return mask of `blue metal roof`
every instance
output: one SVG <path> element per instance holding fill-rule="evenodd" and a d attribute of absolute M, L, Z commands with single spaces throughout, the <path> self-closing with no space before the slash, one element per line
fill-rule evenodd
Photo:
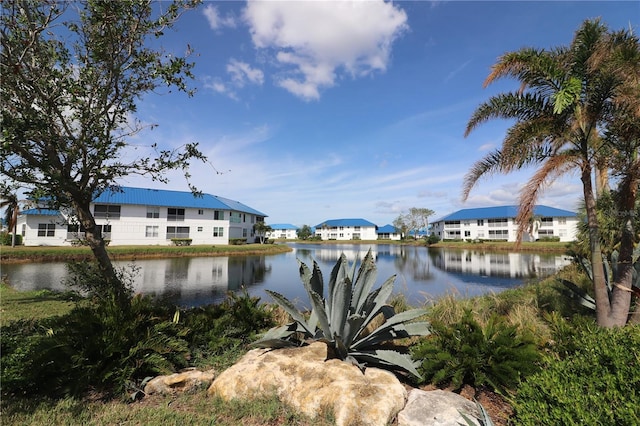
<path fill-rule="evenodd" d="M 31 209 L 23 210 L 18 214 L 23 215 L 31 215 L 52 216 L 57 216 L 60 214 L 59 210 L 49 209 L 43 209 L 33 208 Z"/>
<path fill-rule="evenodd" d="M 140 205 L 195 208 L 201 208 L 238 211 L 267 217 L 266 215 L 237 201 L 209 194 L 204 194 L 200 197 L 186 191 L 180 191 L 125 187 L 118 187 L 114 190 L 107 190 L 94 199 L 94 203 Z"/>
<path fill-rule="evenodd" d="M 290 224 L 270 224 L 272 225 L 268 225 L 274 230 L 296 230 L 299 228 L 294 225 Z"/>
<path fill-rule="evenodd" d="M 391 234 L 394 233 L 398 233 L 398 232 L 394 226 L 389 224 L 386 225 L 378 228 L 377 232 L 378 234 L 385 233 Z"/>
<path fill-rule="evenodd" d="M 450 214 L 439 219 L 433 222 L 459 220 L 493 219 L 502 218 L 516 218 L 519 206 L 496 206 L 494 207 L 463 209 Z M 566 210 L 554 208 L 542 205 L 534 206 L 534 215 L 545 217 L 575 217 L 577 213 Z"/>
<path fill-rule="evenodd" d="M 376 225 L 364 219 L 358 218 L 352 219 L 334 219 L 325 221 L 315 226 L 317 230 L 318 229 L 322 229 L 323 225 L 330 227 L 348 226 L 349 227 L 356 226 L 367 227 L 371 227 L 371 226 L 375 227 Z"/>

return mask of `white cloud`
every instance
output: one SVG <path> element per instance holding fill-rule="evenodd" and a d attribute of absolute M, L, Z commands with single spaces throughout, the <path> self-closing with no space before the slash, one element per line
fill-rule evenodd
<path fill-rule="evenodd" d="M 407 14 L 388 1 L 377 0 L 373 1 L 343 1 L 249 2 L 244 12 L 244 18 L 249 26 L 254 45 L 260 49 L 272 50 L 276 61 L 282 68 L 284 73 L 276 83 L 295 95 L 307 100 L 319 99 L 321 89 L 334 86 L 340 72 L 346 72 L 354 78 L 367 75 L 375 71 L 386 71 L 393 41 L 407 29 Z"/>
<path fill-rule="evenodd" d="M 239 61 L 232 58 L 227 65 L 227 71 L 231 76 L 231 80 L 239 87 L 244 87 L 247 81 L 254 84 L 262 85 L 264 81 L 264 73 L 260 70 L 256 68 L 252 68 L 248 63 Z"/>
<path fill-rule="evenodd" d="M 482 145 L 476 150 L 483 152 L 481 151 L 488 151 L 493 149 L 497 146 L 493 143 L 487 143 Z"/>
<path fill-rule="evenodd" d="M 203 13 L 207 20 L 211 29 L 218 30 L 224 27 L 236 28 L 236 20 L 232 15 L 228 15 L 224 17 L 220 16 L 219 12 L 217 7 L 210 4 L 203 9 Z"/>

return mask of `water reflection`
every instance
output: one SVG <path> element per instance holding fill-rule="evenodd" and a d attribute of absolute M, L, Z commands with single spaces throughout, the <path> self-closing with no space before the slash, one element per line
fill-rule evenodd
<path fill-rule="evenodd" d="M 404 294 L 411 304 L 421 304 L 427 299 L 434 299 L 448 293 L 455 293 L 465 296 L 473 296 L 518 285 L 530 278 L 547 276 L 570 262 L 565 256 L 542 254 L 496 252 L 492 253 L 470 250 L 429 249 L 425 247 L 390 245 L 300 245 L 292 244 L 293 252 L 268 256 L 192 257 L 140 260 L 134 263 L 137 272 L 132 283 L 136 292 L 166 297 L 184 306 L 197 306 L 221 301 L 228 291 L 236 291 L 244 287 L 252 294 L 269 301 L 265 289 L 276 291 L 300 304 L 309 303 L 299 278 L 297 258 L 311 267 L 314 259 L 323 272 L 326 282 L 333 266 L 343 253 L 351 263 L 362 259 L 370 249 L 378 268 L 377 286 L 392 275 L 396 275 L 395 292 Z M 66 270 L 64 263 L 3 265 L 2 274 L 7 274 L 10 284 L 19 289 L 64 289 Z M 130 267 L 130 262 L 116 262 L 117 267 Z"/>

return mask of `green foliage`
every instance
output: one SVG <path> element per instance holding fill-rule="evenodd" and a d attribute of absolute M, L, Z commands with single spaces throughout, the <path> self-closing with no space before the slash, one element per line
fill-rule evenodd
<path fill-rule="evenodd" d="M 306 240 L 312 237 L 313 235 L 311 228 L 309 225 L 303 225 L 301 228 L 297 229 L 296 233 L 298 238 L 302 240 Z"/>
<path fill-rule="evenodd" d="M 493 315 L 482 328 L 474 318 L 471 311 L 466 309 L 461 320 L 451 325 L 446 325 L 436 321 L 432 322 L 432 336 L 415 345 L 412 350 L 413 359 L 422 361 L 419 370 L 423 375 L 425 381 L 438 385 L 450 385 L 456 390 L 468 385 L 479 387 L 488 386 L 497 391 L 513 390 L 522 378 L 536 371 L 539 354 L 530 336 L 518 334 L 516 327 L 508 325 L 498 315 Z"/>
<path fill-rule="evenodd" d="M 192 242 L 192 239 L 188 238 L 172 238 L 171 241 L 173 245 L 178 246 L 190 246 Z"/>
<path fill-rule="evenodd" d="M 229 239 L 229 244 L 232 245 L 242 245 L 246 244 L 246 239 L 242 238 L 231 238 L 233 239 Z"/>
<path fill-rule="evenodd" d="M 591 325 L 584 328 L 573 337 L 570 345 L 564 345 L 561 359 L 549 358 L 545 367 L 539 372 L 531 376 L 519 387 L 514 404 L 516 425 L 538 425 L 543 424 L 556 425 L 576 425 L 580 424 L 629 426 L 640 424 L 640 354 L 636 348 L 640 348 L 640 325 L 628 325 L 622 328 L 606 329 Z"/>
<path fill-rule="evenodd" d="M 0 245 L 7 246 L 11 246 L 12 244 L 12 240 L 13 236 L 11 233 L 5 232 L 1 232 L 0 235 Z M 20 234 L 16 234 L 15 237 L 15 245 L 22 245 L 22 235 Z"/>
<path fill-rule="evenodd" d="M 312 310 L 308 318 L 295 308 L 293 304 L 283 296 L 275 292 L 267 291 L 276 303 L 282 307 L 295 321 L 290 324 L 269 330 L 255 345 L 259 347 L 271 347 L 276 348 L 304 344 L 306 340 L 320 340 L 326 342 L 335 357 L 360 365 L 366 364 L 394 370 L 404 370 L 414 375 L 419 376 L 414 364 L 408 355 L 392 350 L 381 348 L 383 343 L 396 339 L 429 334 L 428 323 L 412 321 L 426 314 L 426 310 L 416 309 L 396 314 L 394 309 L 386 303 L 392 292 L 395 276 L 390 277 L 376 290 L 372 291 L 377 275 L 374 258 L 369 250 L 361 264 L 356 278 L 356 264 L 349 266 L 345 256 L 341 256 L 331 272 L 326 297 L 322 274 L 315 260 L 312 269 L 298 260 L 300 276 L 311 302 Z M 375 329 L 371 324 L 378 316 L 384 317 L 385 321 Z"/>
<path fill-rule="evenodd" d="M 434 234 L 432 234 L 428 236 L 426 240 L 427 244 L 430 245 L 438 243 L 440 241 L 440 237 Z"/>
<path fill-rule="evenodd" d="M 149 376 L 172 373 L 191 364 L 200 364 L 210 357 L 229 352 L 237 355 L 257 333 L 272 325 L 270 316 L 258 299 L 243 295 L 231 295 L 222 304 L 180 311 L 170 305 L 145 297 L 136 296 L 131 301 L 131 309 L 124 312 L 108 299 L 91 298 L 92 303 L 82 302 L 67 315 L 39 320 L 22 320 L 13 322 L 2 329 L 0 377 L 3 395 L 48 395 L 54 397 L 69 395 L 80 395 L 91 389 L 107 394 L 120 395 Z M 223 359 L 218 364 L 226 366 L 233 360 Z"/>

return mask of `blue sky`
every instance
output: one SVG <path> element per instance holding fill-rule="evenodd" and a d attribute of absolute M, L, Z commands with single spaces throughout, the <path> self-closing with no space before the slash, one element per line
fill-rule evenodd
<path fill-rule="evenodd" d="M 186 13 L 161 42 L 168 52 L 183 53 L 189 45 L 193 52 L 196 95 L 191 98 L 176 92 L 147 96 L 139 106 L 137 118 L 160 126 L 137 135 L 134 144 L 156 143 L 176 147 L 187 142 L 198 142 L 212 164 L 193 164 L 191 181 L 204 192 L 235 199 L 267 214 L 267 223 L 317 224 L 334 218 L 364 218 L 381 226 L 392 222 L 399 214 L 414 206 L 435 210 L 434 219 L 462 208 L 516 204 L 520 188 L 531 174 L 531 170 L 482 180 L 465 203 L 461 202 L 462 179 L 473 163 L 500 144 L 509 122 L 491 121 L 464 138 L 465 125 L 476 107 L 493 94 L 517 88 L 517 82 L 504 80 L 483 89 L 482 83 L 499 55 L 525 47 L 549 47 L 569 44 L 575 31 L 585 19 L 599 17 L 614 30 L 631 27 L 639 31 L 640 1 L 511 2 L 386 2 L 371 0 L 360 2 L 318 1 L 273 2 L 206 1 L 197 9 Z M 540 204 L 574 211 L 582 193 L 577 175 L 552 184 L 540 198 Z M 168 186 L 133 176 L 119 183 L 126 185 L 181 190 L 189 190 L 180 173 L 174 173 Z"/>

